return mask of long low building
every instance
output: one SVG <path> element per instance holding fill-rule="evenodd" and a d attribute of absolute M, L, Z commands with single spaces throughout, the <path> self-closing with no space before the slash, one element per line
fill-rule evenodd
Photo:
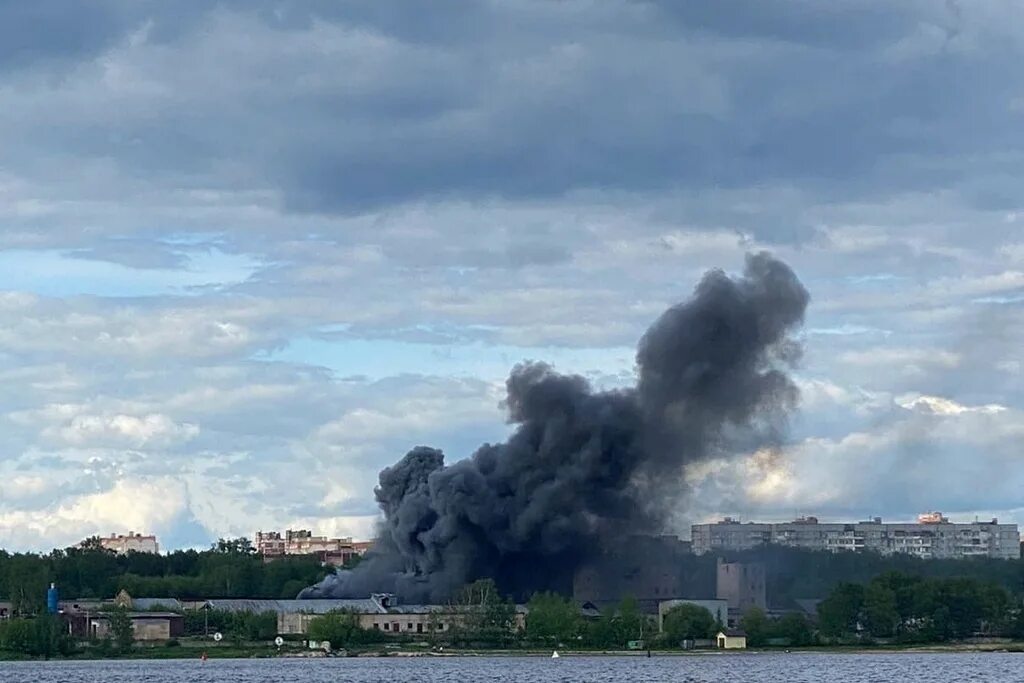
<path fill-rule="evenodd" d="M 297 635 L 306 634 L 313 619 L 332 612 L 348 612 L 357 615 L 361 628 L 380 631 L 389 635 L 414 634 L 426 634 L 434 632 L 446 632 L 466 620 L 466 612 L 455 606 L 439 605 L 399 604 L 392 595 L 377 594 L 365 599 L 320 599 L 298 600 L 226 599 L 213 599 L 205 602 L 209 609 L 237 612 L 261 613 L 272 612 L 277 614 L 279 635 Z M 526 606 L 516 605 L 514 628 L 521 629 L 525 627 Z"/>
<path fill-rule="evenodd" d="M 769 544 L 825 551 L 873 551 L 881 554 L 908 553 L 924 558 L 954 558 L 987 557 L 1018 560 L 1021 556 L 1020 536 L 1017 524 L 1000 524 L 995 518 L 989 522 L 953 523 L 939 513 L 927 513 L 919 516 L 917 523 L 883 523 L 881 518 L 855 523 L 820 523 L 815 517 L 806 517 L 785 523 L 744 523 L 728 518 L 716 523 L 692 525 L 692 549 L 697 555 L 712 552 L 749 550 Z"/>

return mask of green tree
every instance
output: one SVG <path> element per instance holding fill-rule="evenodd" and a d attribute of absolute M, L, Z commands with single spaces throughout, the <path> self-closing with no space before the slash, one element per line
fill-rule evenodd
<path fill-rule="evenodd" d="M 715 617 L 706 609 L 694 604 L 681 604 L 672 608 L 664 615 L 663 628 L 666 639 L 672 644 L 679 644 L 684 640 L 711 638 L 716 626 Z"/>
<path fill-rule="evenodd" d="M 50 580 L 50 574 L 48 563 L 40 557 L 29 554 L 17 554 L 9 558 L 5 563 L 5 570 L 3 576 L 4 592 L 11 603 L 13 612 L 20 615 L 28 615 L 42 612 L 45 606 L 46 593 Z"/>
<path fill-rule="evenodd" d="M 62 621 L 55 616 L 45 615 L 32 620 L 33 630 L 34 650 L 33 654 L 40 656 L 48 657 L 60 654 L 65 655 L 70 653 L 73 648 L 73 642 Z"/>
<path fill-rule="evenodd" d="M 120 652 L 126 652 L 130 650 L 134 641 L 134 629 L 130 615 L 125 607 L 117 607 L 109 612 L 107 616 L 109 623 L 110 632 L 114 643 Z"/>
<path fill-rule="evenodd" d="M 861 584 L 847 583 L 840 583 L 832 592 L 818 607 L 819 625 L 823 634 L 830 637 L 840 637 L 856 633 L 864 600 L 864 588 Z"/>
<path fill-rule="evenodd" d="M 277 612 L 269 612 L 255 613 L 251 612 L 228 613 L 223 629 L 227 634 L 237 641 L 265 641 L 274 638 L 277 634 Z"/>
<path fill-rule="evenodd" d="M 27 654 L 33 654 L 35 638 L 31 619 L 13 618 L 2 624 L 0 643 L 3 649 L 12 652 Z"/>
<path fill-rule="evenodd" d="M 810 625 L 804 615 L 800 613 L 793 612 L 783 615 L 773 626 L 774 634 L 778 637 L 786 639 L 790 645 L 800 647 L 810 645 L 813 640 L 813 633 Z M 749 631 L 748 633 L 748 643 L 749 641 Z"/>
<path fill-rule="evenodd" d="M 864 589 L 863 612 L 865 625 L 871 635 L 878 638 L 888 638 L 894 636 L 901 621 L 895 591 L 882 581 L 873 581 Z"/>
<path fill-rule="evenodd" d="M 220 538 L 213 547 L 216 552 L 226 554 L 234 554 L 251 555 L 257 551 L 248 537 L 239 537 L 237 538 Z"/>
<path fill-rule="evenodd" d="M 638 601 L 633 596 L 627 596 L 620 602 L 613 621 L 615 628 L 616 643 L 620 646 L 631 640 L 641 639 L 650 634 L 651 628 L 650 620 L 641 612 Z"/>
<path fill-rule="evenodd" d="M 504 643 L 510 640 L 515 622 L 515 605 L 510 601 L 502 598 L 493 579 L 481 579 L 467 585 L 460 591 L 456 601 L 457 608 L 462 614 L 460 628 L 467 638 L 496 643 Z"/>
<path fill-rule="evenodd" d="M 573 602 L 554 593 L 538 593 L 532 596 L 528 604 L 528 612 L 526 629 L 528 637 L 533 640 L 544 641 L 565 642 L 575 639 L 579 634 L 582 626 L 579 611 Z"/>
<path fill-rule="evenodd" d="M 747 634 L 747 643 L 752 647 L 759 647 L 765 645 L 769 637 L 772 626 L 764 610 L 757 607 L 753 607 L 746 612 L 742 617 L 740 621 L 740 626 Z"/>
<path fill-rule="evenodd" d="M 333 648 L 345 647 L 370 642 L 374 637 L 374 633 L 360 627 L 358 616 L 352 613 L 341 611 L 333 611 L 315 618 L 309 623 L 308 636 L 313 640 L 330 642 Z"/>
<path fill-rule="evenodd" d="M 12 652 L 39 657 L 47 657 L 70 654 L 73 649 L 73 642 L 62 622 L 58 618 L 48 615 L 28 619 L 14 618 L 0 624 L 0 648 Z"/>
<path fill-rule="evenodd" d="M 83 540 L 79 545 L 79 549 L 85 552 L 109 552 L 113 555 L 112 551 L 107 550 L 102 544 L 102 539 L 98 536 L 94 535 Z"/>

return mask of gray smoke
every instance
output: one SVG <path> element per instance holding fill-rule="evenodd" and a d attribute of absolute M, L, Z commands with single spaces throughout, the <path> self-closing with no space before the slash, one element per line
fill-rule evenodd
<path fill-rule="evenodd" d="M 482 445 L 471 457 L 445 466 L 442 452 L 428 447 L 415 447 L 396 464 L 381 472 L 375 495 L 384 515 L 375 547 L 354 571 L 342 571 L 303 591 L 300 597 L 364 597 L 373 591 L 395 592 L 405 600 L 443 602 L 468 581 L 491 576 L 505 593 L 523 597 L 536 590 L 567 590 L 574 570 L 589 557 L 628 534 L 660 532 L 685 493 L 684 471 L 692 463 L 773 442 L 799 395 L 783 369 L 799 355 L 799 346 L 789 334 L 801 323 L 810 296 L 788 266 L 765 253 L 747 256 L 743 277 L 735 279 L 716 269 L 705 274 L 690 300 L 668 309 L 641 338 L 637 354 L 638 383 L 634 389 L 595 392 L 583 377 L 560 374 L 544 363 L 522 363 L 513 369 L 507 381 L 507 410 L 516 429 L 506 443 Z"/>

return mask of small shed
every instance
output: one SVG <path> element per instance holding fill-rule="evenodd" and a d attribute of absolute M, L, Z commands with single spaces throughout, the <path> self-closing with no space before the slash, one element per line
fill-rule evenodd
<path fill-rule="evenodd" d="M 725 629 L 717 633 L 716 644 L 719 649 L 745 649 L 747 646 L 747 635 L 744 630 L 736 629 Z"/>

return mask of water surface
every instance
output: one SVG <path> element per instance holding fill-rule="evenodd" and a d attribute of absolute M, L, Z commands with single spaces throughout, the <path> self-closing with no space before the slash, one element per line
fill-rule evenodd
<path fill-rule="evenodd" d="M 642 657 L 564 657 L 557 660 L 535 657 L 370 658 L 248 660 L 210 660 L 78 662 L 26 662 L 0 663 L 0 680 L 4 683 L 229 683 L 403 683 L 408 681 L 450 683 L 494 682 L 499 683 L 598 683 L 607 681 L 697 683 L 807 683 L 825 681 L 851 683 L 1016 682 L 1024 682 L 1024 653 L 764 654 L 746 653 L 722 655 Z"/>

